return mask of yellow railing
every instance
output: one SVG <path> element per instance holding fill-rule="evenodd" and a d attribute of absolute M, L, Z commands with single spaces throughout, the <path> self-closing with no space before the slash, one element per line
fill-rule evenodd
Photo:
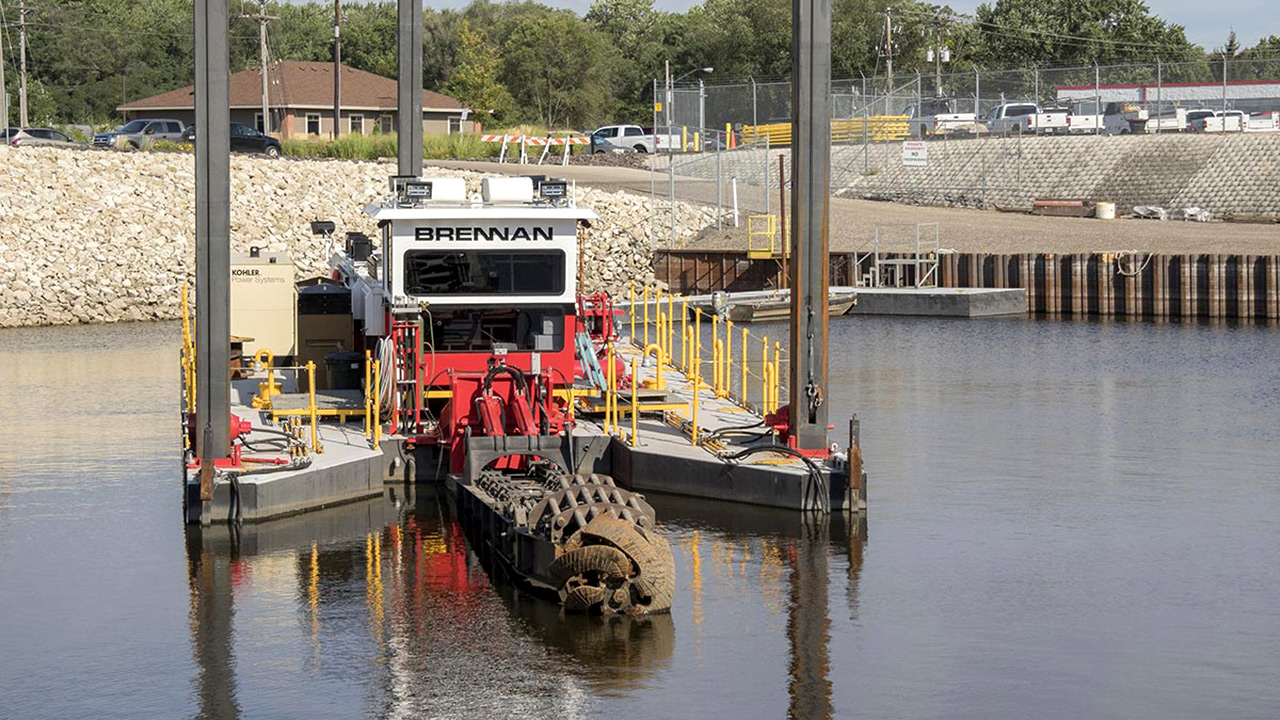
<path fill-rule="evenodd" d="M 864 140 L 876 142 L 904 140 L 909 136 L 909 125 L 907 116 L 871 116 L 865 118 L 859 117 L 831 121 L 831 140 L 832 144 L 861 142 Z M 792 141 L 791 133 L 792 127 L 790 123 L 776 123 L 763 125 L 743 127 L 742 136 L 744 142 L 754 142 L 767 138 L 771 147 L 790 146 Z"/>
<path fill-rule="evenodd" d="M 777 216 L 772 214 L 766 215 L 752 215 L 748 217 L 748 240 L 747 255 L 749 259 L 768 259 L 775 255 L 777 244 Z"/>
<path fill-rule="evenodd" d="M 765 335 L 753 335 L 747 327 L 738 328 L 736 339 L 734 322 L 710 315 L 710 338 L 702 337 L 703 316 L 709 314 L 700 307 L 689 308 L 689 298 L 666 293 L 666 312 L 661 308 L 662 293 L 655 290 L 652 294 L 645 288 L 633 288 L 631 294 L 630 317 L 633 323 L 632 344 L 641 352 L 640 358 L 652 355 L 658 360 L 655 376 L 643 384 L 658 390 L 670 384 L 664 376 L 664 368 L 683 373 L 690 393 L 688 431 L 695 445 L 704 434 L 697 423 L 704 390 L 713 398 L 727 399 L 741 408 L 764 415 L 776 412 L 782 403 L 781 392 L 784 374 L 782 370 L 781 343 Z M 608 432 L 622 436 L 621 416 L 617 402 L 617 381 L 613 351 L 610 347 L 608 359 L 605 425 Z M 636 304 L 648 299 L 658 308 L 653 312 Z M 637 407 L 638 389 L 632 388 L 632 408 Z M 679 303 L 680 322 L 677 328 L 675 314 Z M 632 367 L 633 377 L 640 367 L 638 363 Z M 633 434 L 638 426 L 633 412 Z M 654 332 L 647 331 L 650 324 L 654 325 Z M 738 356 L 736 369 L 734 355 L 736 349 Z M 750 347 L 758 347 L 758 355 Z M 709 358 L 711 368 L 705 368 Z"/>

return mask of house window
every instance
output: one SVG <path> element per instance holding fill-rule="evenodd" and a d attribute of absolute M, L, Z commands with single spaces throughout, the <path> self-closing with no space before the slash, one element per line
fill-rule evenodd
<path fill-rule="evenodd" d="M 263 116 L 261 112 L 256 112 L 254 115 L 254 126 L 260 133 L 267 134 L 278 131 L 278 123 L 272 118 L 271 126 L 268 130 L 263 121 Z"/>
<path fill-rule="evenodd" d="M 354 114 L 349 117 L 349 132 L 364 135 L 364 116 L 361 114 Z"/>
<path fill-rule="evenodd" d="M 462 121 L 460 117 L 448 117 L 448 134 L 457 134 L 461 133 Z"/>
<path fill-rule="evenodd" d="M 379 128 L 382 133 L 389 133 L 393 132 L 393 118 L 389 115 L 382 115 L 379 119 Z"/>
<path fill-rule="evenodd" d="M 321 135 L 321 115 L 318 113 L 307 113 L 305 118 L 306 122 L 306 133 L 309 135 Z"/>

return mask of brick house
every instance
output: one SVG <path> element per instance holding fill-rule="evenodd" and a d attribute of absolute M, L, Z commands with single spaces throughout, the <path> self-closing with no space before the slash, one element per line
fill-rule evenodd
<path fill-rule="evenodd" d="M 332 63 L 283 60 L 268 65 L 269 132 L 283 139 L 331 136 L 333 127 L 333 72 Z M 396 80 L 354 68 L 342 66 L 340 134 L 355 133 L 396 132 Z M 118 106 L 128 120 L 157 117 L 176 119 L 188 124 L 194 121 L 194 86 L 188 86 Z M 480 126 L 472 120 L 462 121 L 462 104 L 458 100 L 439 93 L 423 90 L 423 135 L 478 132 Z M 231 121 L 262 129 L 261 72 L 256 68 L 231 74 L 229 89 Z"/>

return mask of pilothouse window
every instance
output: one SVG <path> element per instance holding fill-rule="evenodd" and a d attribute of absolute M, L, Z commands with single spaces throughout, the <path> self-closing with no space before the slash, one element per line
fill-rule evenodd
<path fill-rule="evenodd" d="M 565 288 L 565 255 L 563 251 L 532 250 L 528 251 L 438 251 L 414 250 L 406 253 L 404 259 L 404 292 L 411 296 L 452 295 L 537 295 L 554 296 L 562 294 Z"/>

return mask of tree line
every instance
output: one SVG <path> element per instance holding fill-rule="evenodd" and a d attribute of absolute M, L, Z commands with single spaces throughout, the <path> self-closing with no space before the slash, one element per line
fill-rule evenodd
<path fill-rule="evenodd" d="M 714 67 L 711 79 L 784 78 L 790 71 L 791 7 L 789 0 L 708 0 L 681 13 L 658 10 L 650 0 L 596 0 L 585 15 L 532 2 L 476 0 L 462 9 L 427 9 L 424 14 L 424 79 L 426 87 L 457 97 L 491 127 L 520 123 L 581 128 L 616 120 L 642 120 L 649 116 L 653 78 L 661 78 L 668 60 L 675 75 L 700 67 Z M 1170 62 L 1280 55 L 1280 37 L 1268 37 L 1244 49 L 1234 38 L 1211 53 L 1187 40 L 1183 28 L 1155 16 L 1142 0 L 1075 0 L 1066 4 L 1037 0 L 999 0 L 982 6 L 971 16 L 959 16 L 948 7 L 910 0 L 834 0 L 832 31 L 833 77 L 882 74 L 891 49 L 896 72 L 933 72 L 930 50 L 941 45 L 949 51 L 948 71 L 1165 61 Z M 192 2 L 181 0 L 27 0 L 27 19 L 30 116 L 41 123 L 100 123 L 118 119 L 116 106 L 193 82 Z M 262 10 L 278 18 L 268 24 L 271 59 L 332 60 L 332 4 L 231 1 L 230 56 L 233 72 L 257 66 L 259 59 L 258 22 L 245 16 Z M 394 2 L 351 3 L 342 5 L 342 62 L 390 78 L 396 74 L 396 6 Z M 9 94 L 16 98 L 16 10 L 11 0 L 0 0 Z M 886 45 L 886 14 L 893 20 L 893 46 Z"/>

